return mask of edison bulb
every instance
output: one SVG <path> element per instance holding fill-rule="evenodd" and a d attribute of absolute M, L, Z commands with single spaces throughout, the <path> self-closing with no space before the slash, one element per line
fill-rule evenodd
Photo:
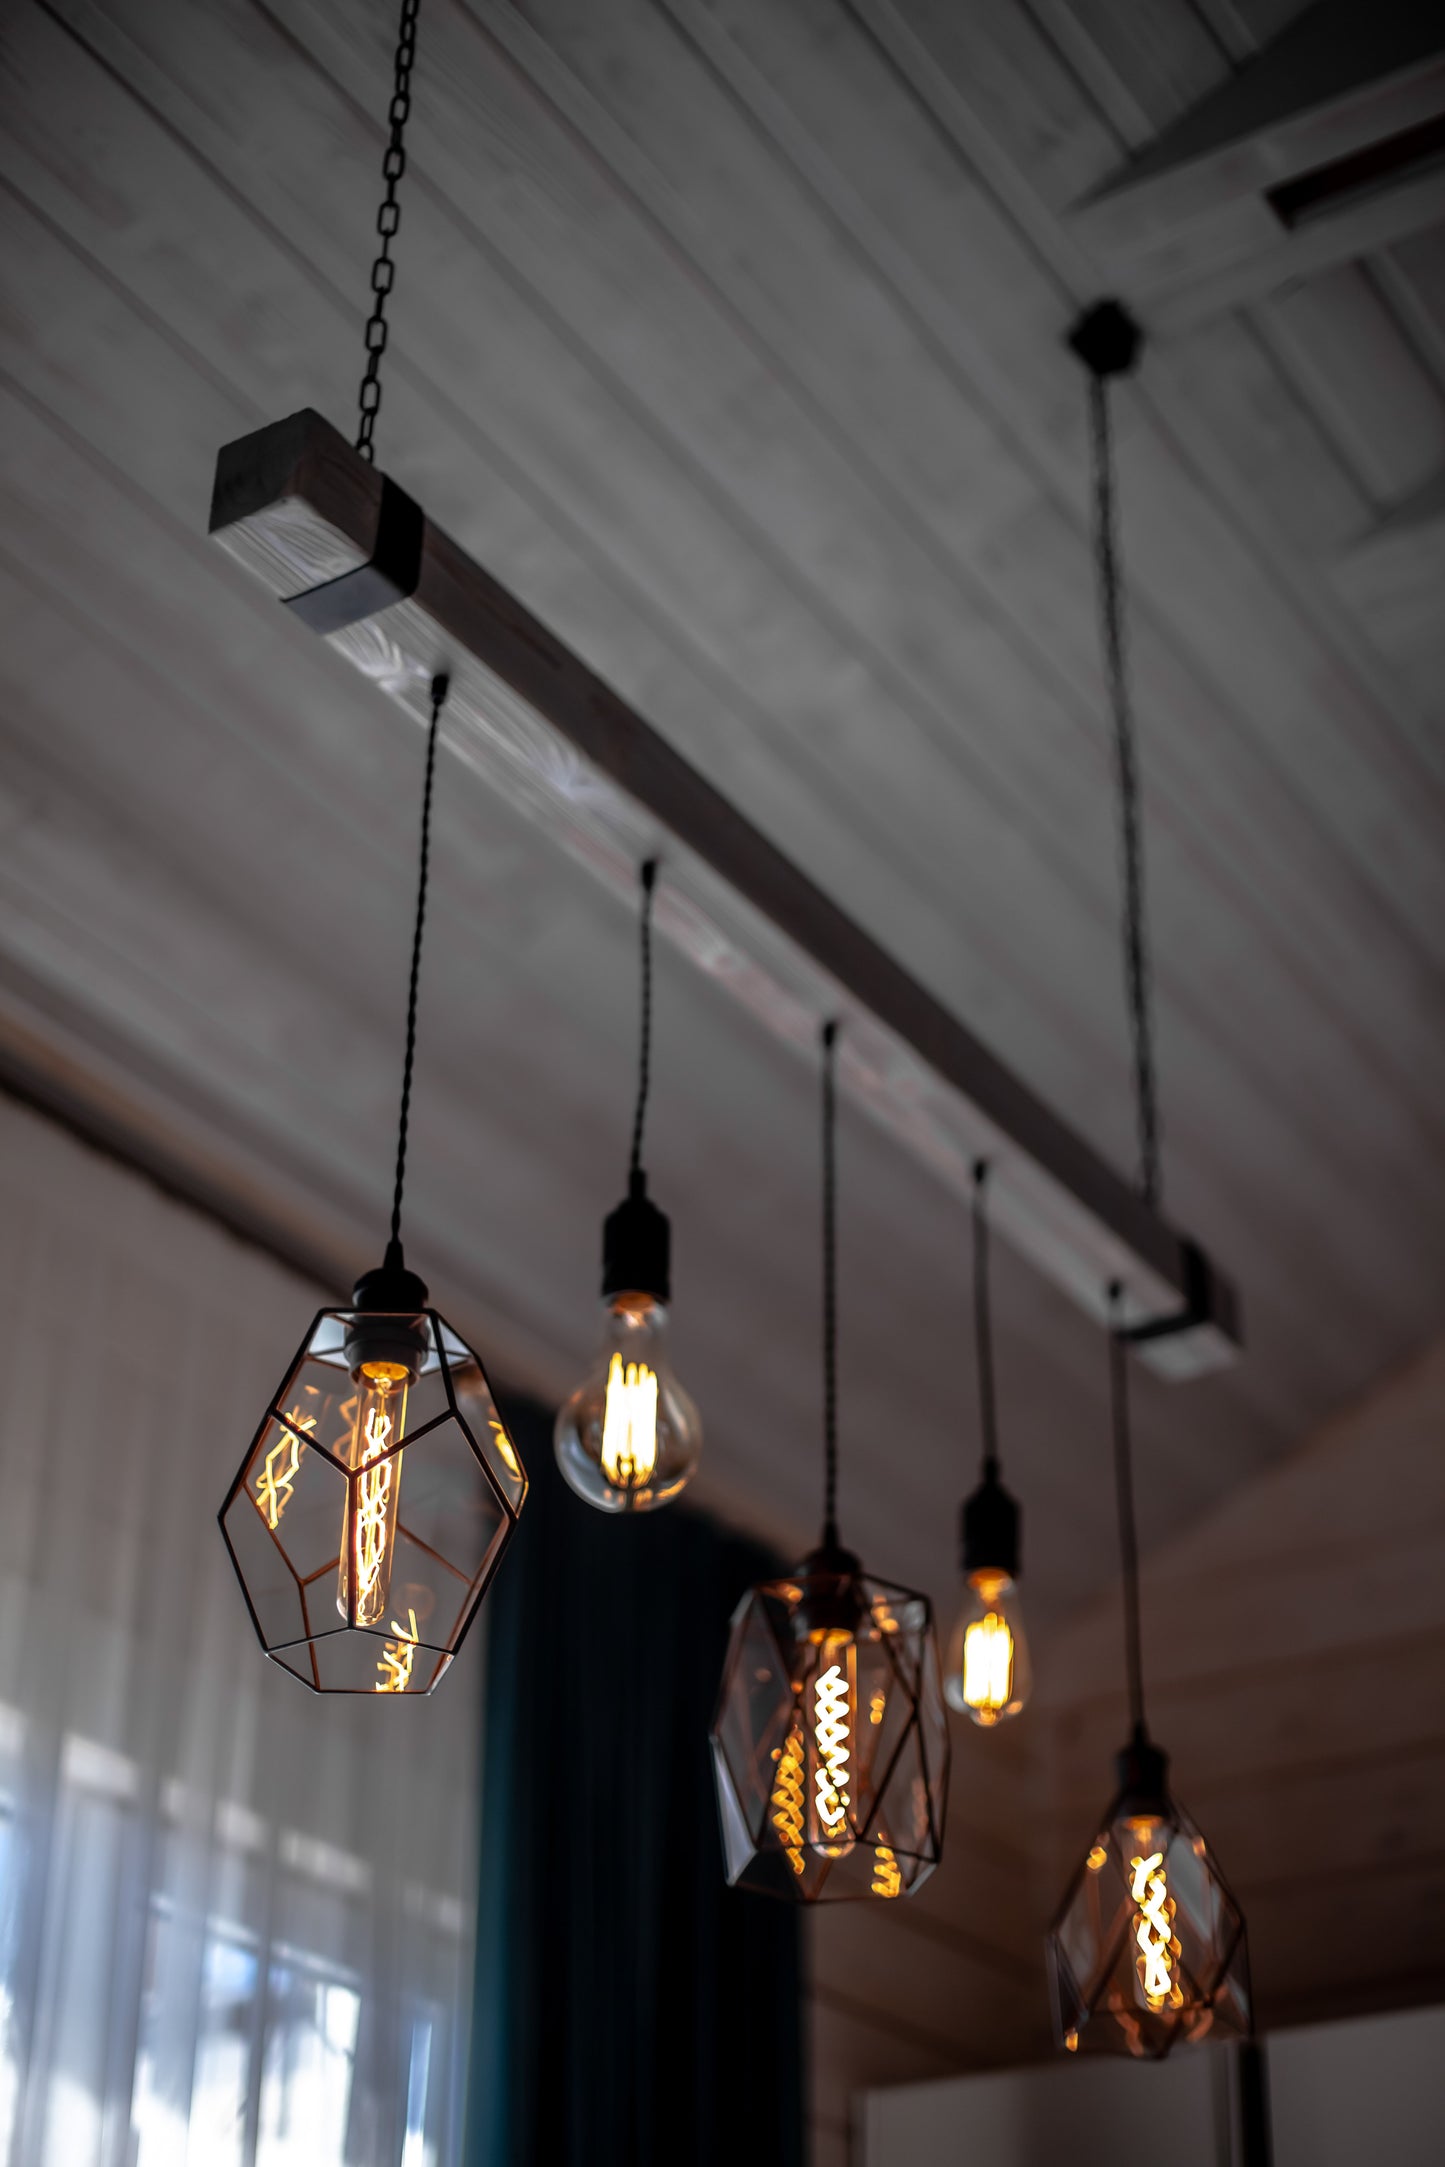
<path fill-rule="evenodd" d="M 682 1490 L 696 1469 L 701 1443 L 701 1426 L 695 1405 L 673 1376 L 667 1343 L 668 1313 L 665 1303 L 651 1294 L 627 1292 L 605 1300 L 603 1340 L 586 1379 L 558 1413 L 554 1441 L 558 1463 L 570 1486 L 589 1503 L 610 1512 L 647 1510 L 668 1502 Z"/>
<path fill-rule="evenodd" d="M 1138 2005 L 1152 2012 L 1181 2008 L 1184 1997 L 1179 1975 L 1182 1948 L 1175 1932 L 1176 1903 L 1170 1888 L 1166 1861 L 1173 1829 L 1167 1821 L 1136 1814 L 1116 1823 L 1114 1836 L 1127 1871 L 1132 1914 L 1129 1933 L 1133 1946 L 1134 1995 Z"/>
<path fill-rule="evenodd" d="M 968 1593 L 951 1637 L 945 1666 L 944 1691 L 949 1704 L 985 1728 L 1018 1714 L 1026 1703 L 1032 1680 L 1018 1594 L 1012 1577 L 998 1569 L 977 1569 L 968 1574 Z"/>
<path fill-rule="evenodd" d="M 857 1648 L 854 1635 L 845 1629 L 823 1631 L 817 1638 L 817 1663 L 803 1692 L 807 1704 L 802 1723 L 804 1812 L 806 1841 L 815 1852 L 830 1859 L 842 1858 L 853 1850 L 853 1787 L 856 1780 Z"/>
<path fill-rule="evenodd" d="M 384 1620 L 390 1598 L 393 1556 L 401 1489 L 403 1452 L 399 1448 L 405 1432 L 407 1389 L 411 1379 L 406 1364 L 389 1360 L 366 1360 L 357 1368 L 355 1406 L 349 1439 L 348 1462 L 358 1477 L 348 1488 L 338 1572 L 337 1607 L 343 1617 L 351 1618 L 352 1585 L 355 1589 L 354 1623 L 371 1627 Z"/>

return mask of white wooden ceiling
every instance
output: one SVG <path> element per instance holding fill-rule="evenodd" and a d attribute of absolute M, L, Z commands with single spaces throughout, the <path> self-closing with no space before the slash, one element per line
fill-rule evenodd
<path fill-rule="evenodd" d="M 853 0 L 425 0 L 379 460 L 1091 1140 L 1127 1165 L 1131 1138 L 1117 952 L 1115 846 L 1086 542 L 1081 382 L 1061 340 L 1078 306 L 1109 286 L 1070 208 L 1297 9 L 1263 0 Z M 411 895 L 420 744 L 400 718 L 203 539 L 216 446 L 307 403 L 346 426 L 353 414 L 395 16 L 393 0 L 17 0 L 0 21 L 3 811 L 0 1031 L 8 1073 L 125 1138 L 186 1185 L 339 1273 L 372 1263 L 384 1228 Z M 1145 1539 L 1174 1530 L 1431 1334 L 1445 1313 L 1445 751 L 1445 622 L 1426 583 L 1445 467 L 1445 247 L 1438 227 L 1161 338 L 1120 412 L 1166 1110 L 1167 1203 L 1240 1282 L 1250 1344 L 1237 1372 L 1195 1387 L 1140 1386 Z M 423 1003 L 408 1250 L 507 1375 L 546 1392 L 567 1387 L 593 1334 L 598 1220 L 622 1190 L 635 1020 L 633 927 L 550 842 L 448 759 Z M 707 1496 L 793 1542 L 811 1537 L 817 1490 L 815 1079 L 667 954 L 661 959 L 653 1188 L 676 1221 L 678 1362 L 708 1421 Z M 975 1452 L 963 1226 L 911 1162 L 855 1121 L 843 1135 L 844 1523 L 880 1568 L 950 1594 L 953 1508 Z M 1027 1505 L 1030 1601 L 1054 1616 L 1113 1575 L 1098 1335 L 1007 1257 L 1000 1261 L 1001 1380 L 1009 1472 Z"/>

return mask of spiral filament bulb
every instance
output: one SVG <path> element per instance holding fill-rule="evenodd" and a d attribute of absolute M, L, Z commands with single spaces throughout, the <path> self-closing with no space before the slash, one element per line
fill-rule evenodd
<path fill-rule="evenodd" d="M 856 1698 L 856 1648 L 850 1633 L 835 1633 L 824 1638 L 812 1687 L 812 1723 L 811 1786 L 808 1807 L 810 1844 L 825 1857 L 840 1857 L 853 1848 L 850 1821 L 854 1706 Z"/>
<path fill-rule="evenodd" d="M 1162 1850 L 1131 1858 L 1131 1897 L 1138 1909 L 1133 1932 L 1138 1952 L 1135 1962 L 1139 1997 L 1151 2011 L 1182 2006 L 1182 1994 L 1174 1975 L 1174 1961 L 1181 1952 L 1172 1927 L 1176 1907 L 1168 1889 Z"/>
<path fill-rule="evenodd" d="M 794 1726 L 780 1751 L 770 1800 L 772 1825 L 777 1832 L 780 1844 L 795 1875 L 804 1874 L 805 1806 L 802 1731 Z"/>
<path fill-rule="evenodd" d="M 870 1893 L 885 1898 L 898 1897 L 902 1892 L 902 1875 L 895 1854 L 887 1844 L 878 1844 L 875 1848 L 874 1878 Z"/>
<path fill-rule="evenodd" d="M 609 1364 L 601 1456 L 602 1470 L 613 1487 L 624 1491 L 643 1487 L 650 1481 L 656 1464 L 658 1379 L 646 1364 L 624 1364 L 620 1354 L 614 1351 Z"/>

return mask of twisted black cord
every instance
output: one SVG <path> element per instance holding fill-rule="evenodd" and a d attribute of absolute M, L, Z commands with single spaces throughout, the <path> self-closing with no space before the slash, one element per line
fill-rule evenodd
<path fill-rule="evenodd" d="M 825 1476 L 823 1546 L 830 1549 L 838 1546 L 836 1507 L 838 1465 L 837 1400 L 836 1173 L 836 1108 L 835 1065 L 838 1024 L 831 1020 L 822 1026 L 823 1266 L 823 1352 Z"/>
<path fill-rule="evenodd" d="M 1122 1289 L 1116 1281 L 1109 1287 L 1109 1335 L 1111 1400 L 1117 1511 L 1119 1531 L 1124 1609 L 1126 1667 L 1132 1725 L 1139 1736 L 1145 1732 L 1138 1551 L 1132 1467 L 1132 1448 L 1128 1394 L 1128 1353 L 1122 1317 Z"/>
<path fill-rule="evenodd" d="M 629 1165 L 630 1176 L 634 1181 L 640 1175 L 644 1125 L 650 1086 L 652 1018 L 652 928 L 653 906 L 659 860 L 649 859 L 640 868 L 642 903 L 640 918 L 640 954 L 641 1006 L 638 1090 L 633 1125 Z"/>
<path fill-rule="evenodd" d="M 394 87 L 388 110 L 389 138 L 383 161 L 384 194 L 375 221 L 381 244 L 371 270 L 372 310 L 365 329 L 366 364 L 359 392 L 359 422 L 355 448 L 366 461 L 374 463 L 373 435 L 381 398 L 380 365 L 388 343 L 387 302 L 394 283 L 395 266 L 390 247 L 399 226 L 400 208 L 397 191 L 406 166 L 404 134 L 410 111 L 412 72 L 415 60 L 418 0 L 402 0 L 394 69 Z"/>
<path fill-rule="evenodd" d="M 1124 895 L 1123 924 L 1126 998 L 1135 1075 L 1140 1191 L 1150 1206 L 1158 1206 L 1161 1189 L 1161 1147 L 1147 935 L 1139 772 L 1129 683 L 1108 379 L 1095 372 L 1088 382 L 1094 493 L 1094 539 L 1102 648 L 1113 727 Z"/>
<path fill-rule="evenodd" d="M 417 896 L 408 995 L 407 1024 L 390 1235 L 391 1245 L 400 1259 L 400 1229 L 416 1039 L 419 978 L 428 891 L 433 787 L 440 717 L 449 692 L 449 678 L 444 673 L 433 677 L 430 690 L 431 710 L 426 753 L 419 854 Z"/>
<path fill-rule="evenodd" d="M 989 1170 L 988 1161 L 975 1161 L 972 1211 L 974 1320 L 983 1454 L 983 1471 L 986 1479 L 997 1479 L 999 1468 L 996 1396 L 991 1324 L 990 1251 L 986 1193 Z"/>

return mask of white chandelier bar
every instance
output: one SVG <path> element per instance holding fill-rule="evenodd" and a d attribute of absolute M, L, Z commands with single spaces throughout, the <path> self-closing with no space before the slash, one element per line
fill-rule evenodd
<path fill-rule="evenodd" d="M 1234 1291 L 1196 1245 L 1170 1227 L 1104 1161 L 774 847 L 636 713 L 314 411 L 305 410 L 224 447 L 218 456 L 210 529 L 220 545 L 422 724 L 435 671 L 450 671 L 449 737 L 495 788 L 633 907 L 638 861 L 660 854 L 668 870 L 657 901 L 656 928 L 765 1026 L 812 1062 L 820 1017 L 845 1016 L 840 1086 L 964 1200 L 971 1198 L 973 1161 L 989 1158 L 996 1229 L 1095 1318 L 1105 1319 L 1107 1284 L 1121 1282 L 1140 1356 L 1164 1376 L 1187 1378 L 1232 1362 L 1241 1342 Z"/>

